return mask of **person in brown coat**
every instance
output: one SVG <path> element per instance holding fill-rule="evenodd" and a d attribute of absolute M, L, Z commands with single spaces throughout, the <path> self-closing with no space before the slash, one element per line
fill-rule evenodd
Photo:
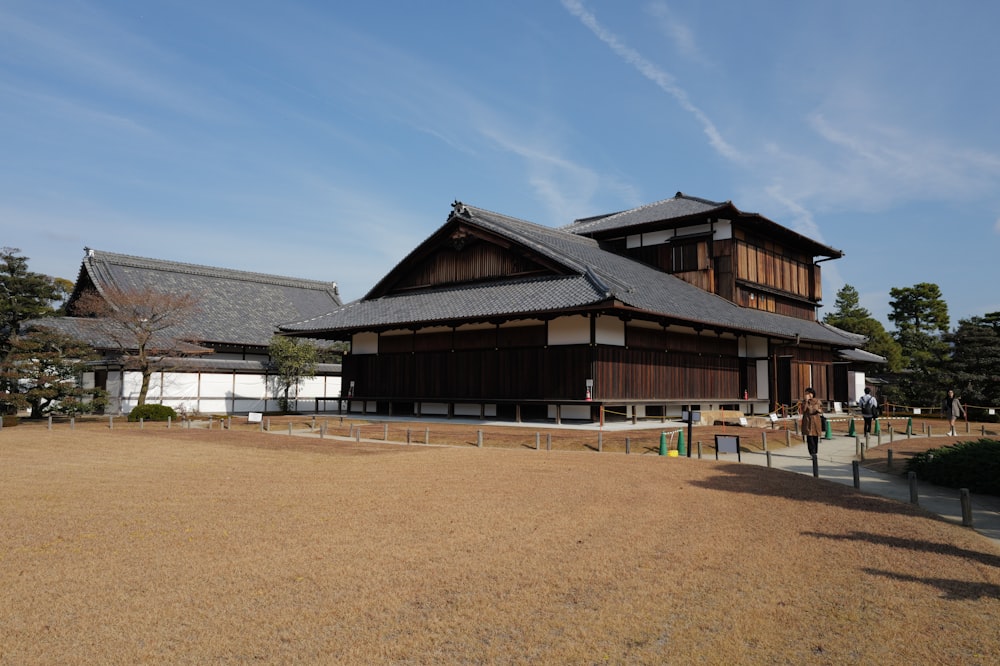
<path fill-rule="evenodd" d="M 810 387 L 804 390 L 805 397 L 801 407 L 801 431 L 806 440 L 810 456 L 817 456 L 819 438 L 823 433 L 822 423 L 823 405 L 816 397 L 814 389 Z"/>

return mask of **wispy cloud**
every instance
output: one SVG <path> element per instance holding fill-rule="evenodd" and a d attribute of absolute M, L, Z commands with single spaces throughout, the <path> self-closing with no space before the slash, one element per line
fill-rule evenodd
<path fill-rule="evenodd" d="M 166 109 L 195 118 L 222 118 L 237 110 L 226 105 L 209 89 L 199 89 L 190 83 L 172 81 L 157 70 L 155 63 L 173 66 L 184 65 L 183 60 L 161 51 L 154 45 L 136 36 L 134 32 L 118 25 L 115 20 L 91 7 L 79 5 L 75 14 L 62 8 L 47 17 L 27 17 L 0 10 L 0 36 L 6 41 L 9 57 L 21 55 L 46 68 L 52 74 L 62 77 L 78 89 L 101 89 L 112 92 L 122 99 L 134 100 L 158 109 Z M 140 68 L 139 62 L 148 63 Z"/>
<path fill-rule="evenodd" d="M 660 68 L 625 43 L 616 35 L 601 24 L 593 13 L 587 11 L 579 0 L 562 0 L 563 6 L 589 29 L 617 55 L 662 90 L 674 98 L 677 103 L 697 120 L 707 137 L 710 145 L 721 155 L 734 162 L 743 162 L 745 158 L 740 151 L 727 142 L 709 116 L 692 102 L 687 92 L 677 84 L 673 76 Z"/>
<path fill-rule="evenodd" d="M 594 199 L 602 192 L 637 204 L 639 197 L 634 187 L 606 174 L 602 174 L 564 157 L 560 152 L 531 137 L 521 137 L 505 133 L 497 127 L 480 127 L 481 131 L 487 136 L 502 150 L 518 156 L 525 161 L 531 185 L 549 212 L 551 219 L 545 222 L 562 224 L 574 219 L 592 214 L 594 209 Z"/>
<path fill-rule="evenodd" d="M 681 56 L 694 62 L 708 64 L 708 60 L 698 45 L 696 35 L 690 27 L 677 19 L 666 4 L 661 2 L 654 2 L 647 7 L 647 11 L 656 21 Z"/>

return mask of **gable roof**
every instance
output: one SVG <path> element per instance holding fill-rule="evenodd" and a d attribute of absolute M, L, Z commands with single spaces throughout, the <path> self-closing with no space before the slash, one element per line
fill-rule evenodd
<path fill-rule="evenodd" d="M 681 225 L 705 218 L 736 220 L 771 235 L 789 239 L 815 256 L 838 258 L 843 256 L 843 252 L 782 226 L 759 214 L 741 211 L 731 201 L 717 202 L 691 196 L 678 192 L 674 197 L 620 212 L 602 216 L 579 219 L 561 229 L 572 233 L 598 238 L 604 238 Z"/>
<path fill-rule="evenodd" d="M 89 288 L 104 294 L 108 289 L 131 290 L 149 289 L 179 294 L 193 294 L 199 298 L 198 311 L 189 321 L 183 331 L 172 333 L 177 337 L 204 343 L 256 346 L 267 346 L 279 322 L 304 318 L 339 307 L 342 303 L 338 295 L 336 283 L 301 279 L 124 255 L 85 248 L 86 252 L 74 290 L 67 304 L 67 309 L 72 312 L 72 305 Z"/>
<path fill-rule="evenodd" d="M 493 234 L 561 269 L 548 275 L 463 284 L 399 293 L 376 288 L 365 297 L 319 316 L 284 324 L 280 330 L 302 336 L 409 326 L 485 321 L 505 317 L 532 317 L 597 308 L 615 308 L 674 323 L 725 330 L 786 337 L 846 347 L 856 347 L 864 338 L 823 324 L 737 306 L 731 302 L 645 264 L 607 250 L 592 238 L 537 224 L 455 202 L 447 223 L 407 257 L 429 252 L 428 245 L 439 241 L 458 224 L 469 225 Z M 405 269 L 409 262 L 405 259 L 378 284 L 391 285 L 394 273 Z"/>

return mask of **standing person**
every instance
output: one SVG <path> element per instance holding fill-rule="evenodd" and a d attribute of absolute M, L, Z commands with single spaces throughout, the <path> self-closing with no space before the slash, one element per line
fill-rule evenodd
<path fill-rule="evenodd" d="M 942 406 L 942 412 L 945 418 L 947 418 L 949 423 L 949 430 L 948 434 L 953 436 L 956 435 L 955 428 L 955 424 L 956 420 L 964 415 L 964 409 L 961 404 L 959 399 L 954 395 L 954 391 L 949 389 Z"/>
<path fill-rule="evenodd" d="M 870 436 L 873 418 L 877 417 L 878 403 L 876 399 L 871 393 L 871 389 L 867 387 L 864 390 L 864 395 L 857 401 L 860 408 L 864 423 L 864 436 Z"/>
<path fill-rule="evenodd" d="M 805 389 L 805 398 L 801 407 L 801 431 L 806 440 L 810 456 L 815 457 L 818 453 L 818 446 L 819 438 L 822 433 L 822 420 L 823 408 L 822 404 L 816 397 L 814 389 L 810 387 Z"/>

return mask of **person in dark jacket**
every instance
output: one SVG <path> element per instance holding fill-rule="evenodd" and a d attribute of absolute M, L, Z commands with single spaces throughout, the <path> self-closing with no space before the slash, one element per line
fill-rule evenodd
<path fill-rule="evenodd" d="M 871 433 L 873 419 L 877 417 L 878 403 L 876 399 L 871 393 L 871 389 L 866 387 L 862 396 L 858 401 L 864 423 L 864 435 L 869 436 Z"/>
<path fill-rule="evenodd" d="M 811 456 L 818 456 L 818 442 L 823 430 L 822 423 L 823 405 L 816 397 L 814 389 L 810 387 L 804 390 L 805 396 L 801 406 L 801 432 L 806 439 L 808 450 Z"/>
<path fill-rule="evenodd" d="M 954 390 L 948 390 L 947 394 L 942 406 L 942 413 L 949 423 L 949 430 L 948 435 L 956 436 L 955 425 L 956 420 L 964 415 L 965 411 L 959 400 L 954 394 Z"/>

